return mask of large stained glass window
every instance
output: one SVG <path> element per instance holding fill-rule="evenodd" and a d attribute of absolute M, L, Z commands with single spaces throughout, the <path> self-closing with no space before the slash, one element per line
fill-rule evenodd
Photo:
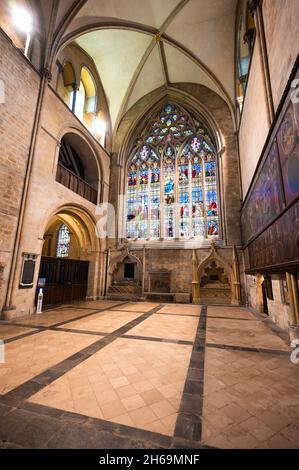
<path fill-rule="evenodd" d="M 56 255 L 58 257 L 69 257 L 70 251 L 70 233 L 67 226 L 64 224 L 62 224 L 58 232 Z"/>
<path fill-rule="evenodd" d="M 208 130 L 180 106 L 170 103 L 164 105 L 159 115 L 149 122 L 142 134 L 136 139 L 133 149 L 132 156 L 129 161 L 127 177 L 127 207 L 126 226 L 127 238 L 133 240 L 156 239 L 195 239 L 218 238 L 220 231 L 219 226 L 218 173 L 216 151 Z"/>

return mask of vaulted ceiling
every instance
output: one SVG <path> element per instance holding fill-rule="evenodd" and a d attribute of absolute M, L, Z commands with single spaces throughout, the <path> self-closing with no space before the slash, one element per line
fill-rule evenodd
<path fill-rule="evenodd" d="M 164 85 L 169 86 L 179 82 L 186 82 L 203 84 L 219 94 L 230 106 L 234 98 L 234 57 L 236 0 L 88 0 L 82 3 L 60 40 L 61 47 L 74 41 L 92 57 L 97 67 L 107 97 L 113 128 L 117 125 L 123 115 L 141 98 L 153 90 Z M 66 7 L 72 1 L 58 2 Z"/>

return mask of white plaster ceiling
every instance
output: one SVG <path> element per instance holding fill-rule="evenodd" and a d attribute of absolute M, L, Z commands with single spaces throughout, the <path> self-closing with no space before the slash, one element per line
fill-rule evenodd
<path fill-rule="evenodd" d="M 195 61 L 191 59 L 178 49 L 171 45 L 165 43 L 165 52 L 168 69 L 169 79 L 171 83 L 186 82 L 195 83 L 199 83 L 206 86 L 222 96 L 225 100 L 225 95 L 217 85 L 212 79 Z"/>
<path fill-rule="evenodd" d="M 158 44 L 156 44 L 144 64 L 138 76 L 136 81 L 132 87 L 131 93 L 128 97 L 127 109 L 129 109 L 140 99 L 145 95 L 158 88 L 165 83 L 165 80 L 161 60 L 159 48 Z"/>
<path fill-rule="evenodd" d="M 117 126 L 124 113 L 134 105 L 138 100 L 151 91 L 163 85 L 172 85 L 178 82 L 190 82 L 202 84 L 210 88 L 227 101 L 230 106 L 234 96 L 234 53 L 236 0 L 88 0 L 69 24 L 62 39 L 62 43 L 67 44 L 74 40 L 92 57 L 95 62 L 107 96 L 113 127 Z M 161 34 L 157 41 L 156 33 Z"/>
<path fill-rule="evenodd" d="M 221 82 L 228 93 L 232 98 L 234 90 L 233 70 L 234 58 L 235 24 L 235 18 L 236 0 L 190 0 L 185 6 L 176 16 L 169 26 L 166 31 L 169 36 L 185 46 L 191 52 L 212 71 Z"/>
<path fill-rule="evenodd" d="M 134 73 L 152 39 L 149 35 L 132 31 L 116 29 L 105 29 L 86 34 L 78 38 L 77 42 L 94 60 L 104 87 L 108 101 L 112 125 L 114 125 L 116 121 L 120 107 L 127 91 Z"/>
<path fill-rule="evenodd" d="M 169 15 L 180 2 L 180 0 L 89 0 L 82 9 L 81 9 L 76 18 L 92 17 L 121 19 L 133 23 L 137 23 L 152 26 L 158 30 Z"/>

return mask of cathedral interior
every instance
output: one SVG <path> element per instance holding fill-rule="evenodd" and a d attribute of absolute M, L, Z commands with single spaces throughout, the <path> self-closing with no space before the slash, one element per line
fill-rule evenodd
<path fill-rule="evenodd" d="M 299 449 L 299 443 L 299 0 L 0 0 L 0 449 L 78 449 L 190 448 L 199 449 Z"/>

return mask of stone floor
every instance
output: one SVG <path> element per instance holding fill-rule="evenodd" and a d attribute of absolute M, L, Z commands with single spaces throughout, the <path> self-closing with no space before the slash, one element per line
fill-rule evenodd
<path fill-rule="evenodd" d="M 293 364 L 290 359 L 291 350 L 286 337 L 267 317 L 254 314 L 244 308 L 171 304 L 96 301 L 66 305 L 38 315 L 0 323 L 0 339 L 5 340 L 5 363 L 0 365 L 0 448 L 195 448 L 299 448 L 299 364 Z"/>

